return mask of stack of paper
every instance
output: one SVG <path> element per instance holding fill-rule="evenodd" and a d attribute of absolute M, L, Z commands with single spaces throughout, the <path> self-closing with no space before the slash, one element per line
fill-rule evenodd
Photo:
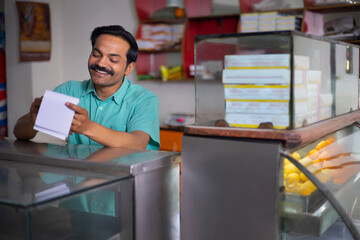
<path fill-rule="evenodd" d="M 36 120 L 34 127 L 35 130 L 48 134 L 61 139 L 65 140 L 69 133 L 71 125 L 75 112 L 67 107 L 64 103 L 69 102 L 77 105 L 79 103 L 79 99 L 74 97 L 69 96 L 48 90 L 46 90 L 42 100 Z"/>

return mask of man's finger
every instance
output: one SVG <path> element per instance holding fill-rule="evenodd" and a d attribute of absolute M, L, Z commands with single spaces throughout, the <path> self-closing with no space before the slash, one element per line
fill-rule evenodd
<path fill-rule="evenodd" d="M 80 113 L 81 111 L 82 113 L 83 108 L 80 107 L 72 103 L 68 102 L 67 101 L 65 105 L 76 112 Z"/>

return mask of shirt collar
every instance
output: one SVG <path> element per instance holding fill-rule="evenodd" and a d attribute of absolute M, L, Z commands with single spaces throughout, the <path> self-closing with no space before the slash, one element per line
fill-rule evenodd
<path fill-rule="evenodd" d="M 131 83 L 126 77 L 125 77 L 121 86 L 110 98 L 114 100 L 117 104 L 121 104 L 122 100 L 124 97 L 127 90 Z M 96 97 L 100 99 L 97 94 L 93 83 L 91 79 L 90 79 L 86 89 L 83 94 L 83 96 L 87 95 L 88 94 L 93 93 Z"/>

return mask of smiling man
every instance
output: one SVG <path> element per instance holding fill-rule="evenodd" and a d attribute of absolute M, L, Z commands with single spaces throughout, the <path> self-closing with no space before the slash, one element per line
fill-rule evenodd
<path fill-rule="evenodd" d="M 117 25 L 96 27 L 91 34 L 92 49 L 88 62 L 88 67 L 91 79 L 83 81 L 68 81 L 55 88 L 54 91 L 81 99 L 78 106 L 67 102 L 67 106 L 75 111 L 67 143 L 76 144 L 98 144 L 110 147 L 126 147 L 142 149 L 151 149 L 155 150 L 159 148 L 159 129 L 158 98 L 152 93 L 141 86 L 133 84 L 125 77 L 133 71 L 137 57 L 138 49 L 136 41 L 132 35 L 122 27 Z M 30 108 L 30 112 L 20 118 L 15 125 L 13 133 L 18 139 L 29 140 L 36 136 L 37 132 L 33 128 L 42 98 L 35 99 Z"/>

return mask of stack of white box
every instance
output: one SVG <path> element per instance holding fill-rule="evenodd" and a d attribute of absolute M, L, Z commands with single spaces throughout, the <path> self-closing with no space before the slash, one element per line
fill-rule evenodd
<path fill-rule="evenodd" d="M 245 13 L 241 14 L 241 32 L 256 32 L 271 31 L 300 30 L 301 28 L 301 19 L 294 15 L 286 15 L 276 12 L 266 12 L 262 13 Z"/>
<path fill-rule="evenodd" d="M 295 89 L 294 93 L 295 105 L 295 127 L 300 127 L 306 124 L 314 123 L 331 117 L 332 113 L 333 96 L 330 92 L 330 89 L 326 89 L 326 87 L 321 87 L 322 76 L 322 72 L 318 70 L 312 70 L 310 64 L 310 60 L 308 56 L 294 56 L 294 77 Z M 325 85 L 331 86 L 328 84 L 324 84 Z"/>
<path fill-rule="evenodd" d="M 225 68 L 223 71 L 223 78 L 225 98 L 225 119 L 231 126 L 257 128 L 260 123 L 271 122 L 276 129 L 283 129 L 289 126 L 290 73 L 290 54 L 261 54 L 259 55 L 229 55 L 225 56 Z"/>
<path fill-rule="evenodd" d="M 301 19 L 298 17 L 293 15 L 287 16 L 283 16 L 279 15 L 281 16 L 277 16 L 276 23 L 276 30 L 280 30 L 278 31 L 285 30 L 296 30 L 300 31 L 301 29 Z"/>
<path fill-rule="evenodd" d="M 241 14 L 241 32 L 258 32 L 258 13 L 243 13 L 245 14 Z"/>
<path fill-rule="evenodd" d="M 274 31 L 276 30 L 276 26 L 278 14 L 277 12 L 265 12 L 259 14 L 259 28 L 258 26 L 259 32 L 268 31 Z"/>
<path fill-rule="evenodd" d="M 290 54 L 260 54 L 258 55 L 229 55 L 225 56 L 225 68 L 223 71 L 223 78 L 225 101 L 225 119 L 231 126 L 257 128 L 262 123 L 271 122 L 276 129 L 284 129 L 290 126 Z M 331 117 L 331 108 L 333 101 L 333 96 L 329 91 L 321 92 L 321 71 L 310 69 L 310 61 L 308 56 L 300 56 L 296 55 L 294 58 L 294 109 L 295 127 L 299 127 Z"/>

